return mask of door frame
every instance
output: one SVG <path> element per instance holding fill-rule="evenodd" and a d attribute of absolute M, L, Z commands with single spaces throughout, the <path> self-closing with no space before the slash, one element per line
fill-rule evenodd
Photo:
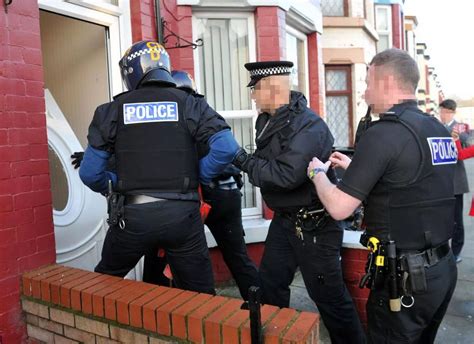
<path fill-rule="evenodd" d="M 105 4 L 92 6 L 88 0 L 38 0 L 39 9 L 43 10 L 104 26 L 107 28 L 108 39 L 107 40 L 108 62 L 108 70 L 110 89 L 109 88 L 110 98 L 114 95 L 122 92 L 125 90 L 122 82 L 118 63 L 123 54 L 132 43 L 130 4 L 130 0 L 119 0 L 119 6 L 109 5 Z"/>

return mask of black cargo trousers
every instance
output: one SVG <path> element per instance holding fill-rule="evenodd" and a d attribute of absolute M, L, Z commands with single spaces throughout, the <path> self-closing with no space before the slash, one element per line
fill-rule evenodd
<path fill-rule="evenodd" d="M 434 342 L 440 324 L 446 312 L 455 288 L 457 279 L 457 269 L 453 254 L 451 251 L 434 265 L 425 269 L 427 288 L 426 293 L 413 293 L 414 301 L 413 306 L 409 308 L 401 307 L 401 312 L 391 312 L 389 305 L 389 287 L 371 291 L 366 307 L 368 319 L 368 341 L 373 344 L 396 343 L 413 343 L 428 344 Z"/>
<path fill-rule="evenodd" d="M 303 232 L 303 240 L 295 234 L 295 221 L 282 214 L 276 212 L 269 229 L 265 244 L 265 249 L 260 268 L 260 276 L 262 285 L 264 302 L 281 307 L 289 307 L 290 301 L 290 287 L 296 270 L 299 265 L 309 296 L 316 304 L 325 325 L 329 332 L 332 343 L 366 343 L 365 335 L 351 297 L 344 283 L 343 278 L 340 257 L 343 235 L 343 231 L 339 223 L 331 219 L 324 227 L 310 232 Z"/>
<path fill-rule="evenodd" d="M 211 263 L 199 210 L 199 202 L 195 201 L 167 200 L 159 201 L 141 204 L 126 204 L 124 208 L 125 227 L 115 226 L 109 227 L 104 243 L 101 260 L 95 268 L 96 272 L 123 277 L 132 269 L 133 269 L 143 255 L 157 253 L 157 247 L 163 248 L 172 272 L 175 285 L 179 288 L 199 292 L 214 294 L 214 283 Z"/>

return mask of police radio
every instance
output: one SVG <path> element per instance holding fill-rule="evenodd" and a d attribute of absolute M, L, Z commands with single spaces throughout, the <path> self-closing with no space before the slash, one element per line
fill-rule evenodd
<path fill-rule="evenodd" d="M 371 107 L 369 106 L 368 108 L 365 116 L 361 118 L 358 125 L 355 136 L 354 145 L 354 149 L 363 134 L 370 126 L 372 121 L 371 114 Z"/>

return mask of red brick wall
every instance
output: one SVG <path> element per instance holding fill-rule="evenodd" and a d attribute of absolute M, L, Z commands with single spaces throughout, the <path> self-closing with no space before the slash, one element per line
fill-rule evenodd
<path fill-rule="evenodd" d="M 214 274 L 215 283 L 218 285 L 227 282 L 229 282 L 232 278 L 230 271 L 224 261 L 220 250 L 218 247 L 210 249 L 210 254 L 212 262 L 212 267 Z M 261 260 L 263 255 L 264 247 L 264 243 L 257 243 L 253 244 L 247 244 L 247 251 L 249 256 L 257 266 L 260 266 Z"/>
<path fill-rule="evenodd" d="M 325 116 L 324 101 L 324 74 L 322 59 L 321 36 L 319 33 L 315 32 L 307 36 L 308 44 L 308 65 L 309 75 L 310 101 L 310 106 L 315 112 L 324 117 Z"/>
<path fill-rule="evenodd" d="M 404 38 L 403 18 L 402 15 L 401 6 L 398 4 L 392 4 L 392 40 L 393 46 L 394 48 L 403 49 L 404 47 L 404 42 L 403 44 Z"/>
<path fill-rule="evenodd" d="M 131 16 L 132 30 L 132 38 L 133 42 L 144 40 L 157 40 L 156 27 L 155 15 L 154 2 L 153 0 L 132 0 L 130 3 Z"/>
<path fill-rule="evenodd" d="M 355 249 L 343 248 L 341 256 L 342 256 L 342 264 L 344 279 L 347 287 L 354 301 L 361 320 L 364 326 L 367 324 L 367 317 L 366 308 L 365 308 L 369 293 L 369 289 L 365 288 L 361 289 L 358 285 L 361 278 L 365 273 L 365 266 L 367 259 L 367 255 L 368 251 L 364 249 Z"/>
<path fill-rule="evenodd" d="M 3 8 L 3 1 L 0 10 L 0 204 L 0 343 L 20 343 L 25 332 L 25 328 L 22 321 L 19 301 L 20 289 L 20 276 L 23 272 L 55 261 L 55 249 L 50 186 L 43 83 L 41 44 L 39 30 L 39 13 L 37 0 L 13 1 L 6 14 Z"/>
<path fill-rule="evenodd" d="M 134 42 L 142 40 L 157 40 L 155 13 L 154 0 L 140 0 L 138 1 L 132 1 L 130 6 L 131 10 L 132 32 L 132 38 Z M 178 6 L 175 0 L 159 0 L 161 16 L 169 29 L 180 37 L 192 42 L 192 11 L 190 6 Z M 170 54 L 172 69 L 177 70 L 185 70 L 194 76 L 194 67 L 193 50 L 191 47 L 176 49 L 172 49 L 178 41 L 175 37 L 169 37 L 165 45 L 169 54 Z M 163 31 L 164 37 L 170 34 L 169 30 L 165 28 Z"/>
<path fill-rule="evenodd" d="M 255 12 L 257 53 L 257 61 L 267 61 L 285 59 L 286 55 L 286 14 L 284 10 L 278 7 L 257 7 Z"/>
<path fill-rule="evenodd" d="M 278 7 L 258 7 L 255 11 L 256 34 L 257 54 L 257 61 L 261 61 L 284 60 L 286 56 L 286 14 L 284 10 Z M 273 213 L 263 202 L 263 216 L 265 219 L 269 219 L 273 218 Z"/>
<path fill-rule="evenodd" d="M 240 309 L 242 304 L 241 300 L 152 285 L 146 283 L 127 280 L 57 265 L 52 265 L 23 275 L 23 290 L 24 298 L 22 305 L 28 323 L 27 327 L 29 338 L 49 343 L 76 343 L 80 342 L 105 343 L 146 343 L 155 344 L 182 341 L 198 343 L 250 343 L 250 332 L 249 311 Z M 318 343 L 319 335 L 319 315 L 314 313 L 300 312 L 293 309 L 264 305 L 261 309 L 261 320 L 264 327 L 263 335 L 265 343 Z"/>
<path fill-rule="evenodd" d="M 176 0 L 161 0 L 161 15 L 167 23 L 170 30 L 180 37 L 190 42 L 193 42 L 192 33 L 192 10 L 190 6 L 176 6 Z M 194 64 L 193 51 L 192 47 L 174 49 L 170 49 L 176 45 L 177 41 L 176 37 L 169 37 L 165 45 L 168 49 L 171 59 L 172 68 L 176 70 L 183 70 L 194 76 Z M 164 36 L 169 35 L 169 31 L 164 28 Z M 186 44 L 184 41 L 180 44 Z"/>

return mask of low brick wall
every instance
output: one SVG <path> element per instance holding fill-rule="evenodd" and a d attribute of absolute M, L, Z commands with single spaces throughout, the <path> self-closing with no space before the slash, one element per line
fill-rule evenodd
<path fill-rule="evenodd" d="M 343 248 L 341 253 L 342 259 L 342 265 L 344 280 L 356 306 L 361 321 L 365 326 L 367 323 L 366 305 L 368 298 L 370 292 L 368 288 L 359 289 L 359 283 L 365 272 L 365 267 L 367 259 L 368 251 L 365 249 Z"/>
<path fill-rule="evenodd" d="M 242 300 L 197 293 L 173 288 L 168 288 L 57 265 L 50 265 L 23 275 L 22 282 L 23 289 L 22 308 L 26 315 L 27 331 L 31 343 L 147 343 L 151 344 L 175 342 L 210 343 L 250 343 L 250 332 L 249 311 L 240 309 Z M 261 310 L 265 343 L 318 343 L 319 333 L 319 318 L 318 314 L 264 305 Z"/>

